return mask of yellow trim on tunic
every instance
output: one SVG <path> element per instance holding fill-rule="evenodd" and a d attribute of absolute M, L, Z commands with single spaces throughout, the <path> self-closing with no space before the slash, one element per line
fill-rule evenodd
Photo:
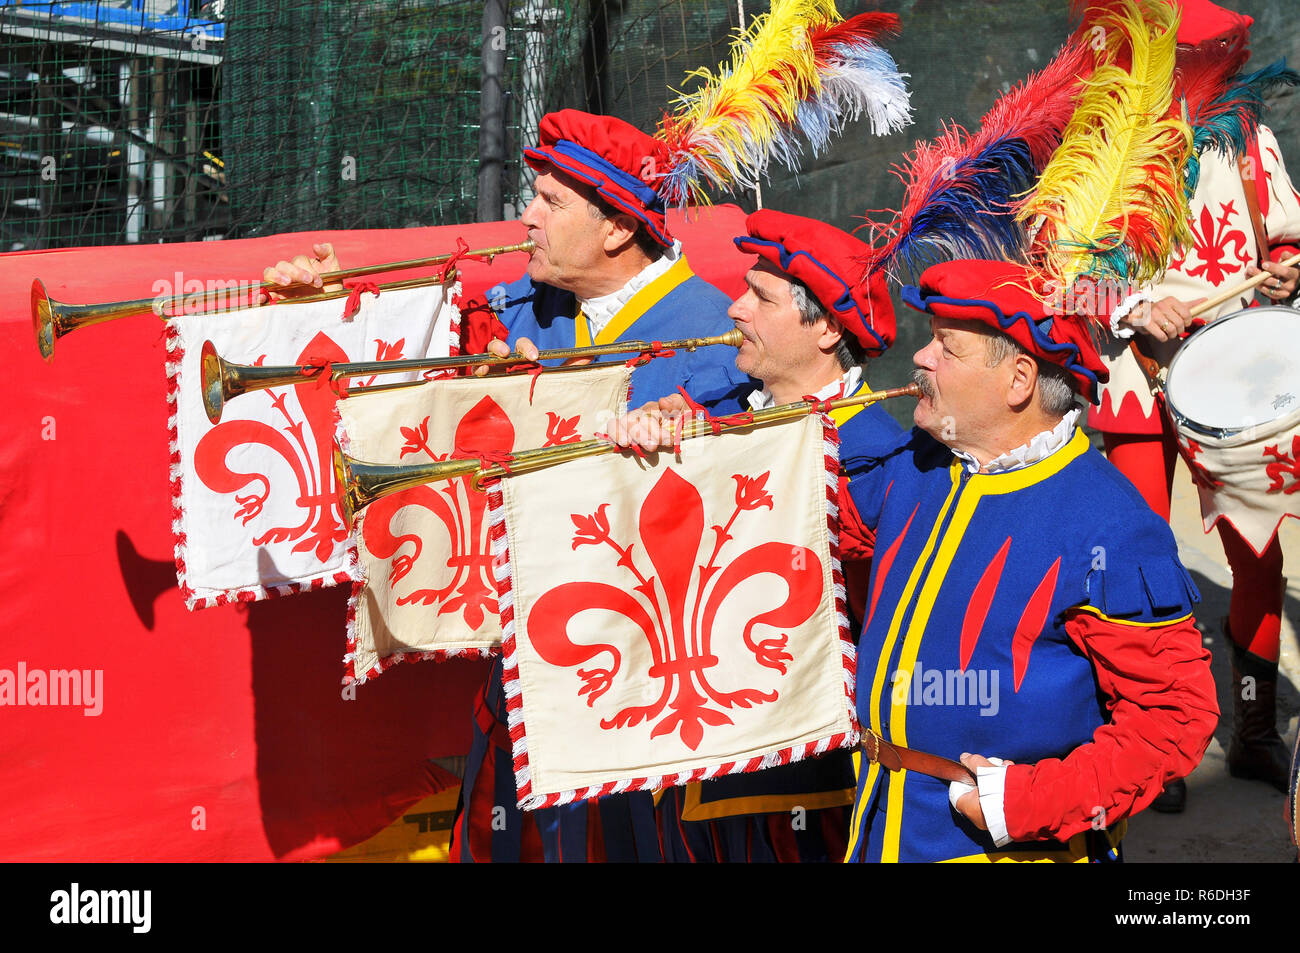
<path fill-rule="evenodd" d="M 1146 628 L 1164 627 L 1182 623 L 1192 618 L 1194 613 L 1189 613 L 1179 618 L 1155 622 L 1145 622 L 1120 619 L 1107 615 L 1091 605 L 1082 604 L 1071 608 L 1094 615 L 1110 623 L 1118 625 Z"/>
<path fill-rule="evenodd" d="M 878 716 L 880 700 L 886 674 L 888 661 L 897 638 L 901 619 L 900 614 L 895 610 L 881 653 L 878 658 L 876 671 L 873 678 L 869 711 L 870 715 L 870 728 L 878 733 L 882 731 Z M 910 602 L 923 568 L 937 540 L 941 526 L 958 488 L 957 471 L 955 467 L 950 470 L 952 478 L 952 487 L 940 510 L 932 528 L 930 536 L 913 566 L 911 574 L 903 591 L 899 604 L 905 606 Z M 851 824 L 851 833 L 859 833 L 863 813 L 872 797 L 864 796 L 856 807 Z M 865 795 L 871 795 L 876 777 L 869 773 L 869 780 L 874 784 L 860 787 Z M 855 851 L 856 838 L 851 838 L 847 857 L 852 857 Z M 872 771 L 879 765 L 873 764 Z M 901 770 L 900 776 L 907 772 Z"/>
<path fill-rule="evenodd" d="M 992 474 L 971 473 L 941 544 L 937 537 L 961 483 L 962 461 L 954 459 L 950 466 L 951 489 L 934 522 L 930 537 L 915 563 L 910 577 L 894 613 L 873 681 L 871 708 L 872 729 L 880 731 L 878 712 L 892 650 L 897 640 L 903 614 L 898 611 L 910 605 L 931 552 L 935 552 L 935 561 L 921 588 L 901 650 L 897 672 L 912 673 L 920 647 L 920 643 L 941 587 L 981 498 L 986 495 L 1001 495 L 1027 488 L 1055 475 L 1089 449 L 1089 441 L 1081 429 L 1077 429 L 1065 446 L 1042 461 L 1008 472 Z M 887 862 L 897 861 L 900 849 L 904 790 L 908 772 L 901 769 L 890 779 L 881 860 Z M 906 729 L 906 697 L 891 703 L 890 740 L 902 746 L 907 746 Z M 866 798 L 854 811 L 851 834 L 858 833 Z M 854 845 L 851 837 L 850 856 Z"/>
<path fill-rule="evenodd" d="M 945 860 L 939 863 L 997 863 L 1018 862 L 1041 863 L 1088 863 L 1086 834 L 1080 832 L 1067 842 L 1064 850 L 1045 851 L 1024 850 L 983 852 Z M 1112 849 L 1118 845 L 1126 833 L 1127 827 L 1127 819 L 1123 819 L 1113 828 L 1106 831 L 1107 841 Z"/>
<path fill-rule="evenodd" d="M 835 408 L 830 411 L 829 416 L 837 428 L 841 428 L 851 419 L 869 405 L 865 404 L 859 404 L 854 406 Z M 853 393 L 843 396 L 852 396 L 856 394 L 871 391 L 865 376 L 861 378 L 860 383 Z"/>
<path fill-rule="evenodd" d="M 683 254 L 668 270 L 637 291 L 592 341 L 590 325 L 581 311 L 575 323 L 575 345 L 581 347 L 617 342 L 625 332 L 651 308 L 694 274 L 687 262 Z"/>

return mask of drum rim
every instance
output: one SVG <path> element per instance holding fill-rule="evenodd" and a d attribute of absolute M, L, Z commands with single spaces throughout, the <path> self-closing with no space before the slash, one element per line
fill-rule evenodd
<path fill-rule="evenodd" d="M 1161 389 L 1165 406 L 1177 425 L 1200 435 L 1218 440 L 1228 440 L 1251 428 L 1247 427 L 1225 428 L 1201 423 L 1180 412 L 1169 394 L 1169 383 L 1188 343 L 1202 331 L 1216 325 L 1244 316 L 1274 312 L 1282 313 L 1300 321 L 1300 309 L 1282 305 L 1261 305 L 1241 309 L 1210 321 L 1183 341 L 1170 361 L 1164 385 Z M 1293 416 L 1300 415 L 1300 405 L 1292 412 L 1251 425 L 1252 427 L 1273 426 L 1288 420 Z"/>

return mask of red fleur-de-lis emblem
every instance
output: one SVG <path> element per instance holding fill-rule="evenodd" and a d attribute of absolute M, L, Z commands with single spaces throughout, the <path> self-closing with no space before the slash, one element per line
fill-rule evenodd
<path fill-rule="evenodd" d="M 1279 452 L 1278 445 L 1264 447 L 1263 456 L 1272 457 L 1275 461 L 1266 465 L 1266 472 L 1270 480 L 1269 493 L 1281 492 L 1287 495 L 1300 491 L 1300 435 L 1293 436 L 1290 454 Z M 1286 486 L 1286 480 L 1289 476 L 1292 480 L 1291 484 Z"/>
<path fill-rule="evenodd" d="M 1193 248 L 1182 258 L 1176 260 L 1171 266 L 1191 277 L 1203 276 L 1206 281 L 1217 287 L 1228 277 L 1241 271 L 1252 259 L 1246 247 L 1247 237 L 1241 229 L 1228 228 L 1235 213 L 1234 203 L 1220 203 L 1221 214 L 1216 220 L 1208 206 L 1202 208 L 1200 215 L 1188 223 L 1194 238 Z M 1201 263 L 1186 269 L 1187 261 L 1195 256 Z"/>
<path fill-rule="evenodd" d="M 294 542 L 292 552 L 312 552 L 319 561 L 328 562 L 350 537 L 338 507 L 332 460 L 335 393 L 315 380 L 306 378 L 292 388 L 302 416 L 291 410 L 288 388 L 274 388 L 264 392 L 276 424 L 253 420 L 228 420 L 216 425 L 201 438 L 195 448 L 194 469 L 201 482 L 216 494 L 232 494 L 237 507 L 231 518 L 246 526 L 259 518 L 273 489 L 269 468 L 240 470 L 230 460 L 231 450 L 255 444 L 270 450 L 290 467 L 298 483 L 295 503 L 305 518 L 295 526 L 270 526 L 251 539 L 254 546 Z M 349 358 L 325 332 L 318 332 L 297 357 L 298 363 L 343 362 Z"/>
<path fill-rule="evenodd" d="M 376 353 L 374 360 L 381 361 L 397 360 L 402 358 L 406 339 L 402 338 L 394 342 L 388 342 L 382 339 L 375 339 Z M 375 380 L 375 375 L 363 380 L 353 379 L 349 386 L 353 389 L 363 389 L 372 385 Z"/>
<path fill-rule="evenodd" d="M 581 415 L 565 418 L 548 410 L 547 415 L 548 420 L 544 447 L 556 446 L 580 441 L 580 435 L 577 428 Z"/>
<path fill-rule="evenodd" d="M 435 606 L 438 615 L 460 613 L 466 625 L 477 631 L 487 617 L 498 612 L 486 513 L 487 495 L 473 490 L 469 476 L 419 487 L 379 499 L 368 508 L 361 532 L 367 549 L 373 557 L 392 560 L 387 584 L 392 591 L 411 572 L 424 550 L 425 542 L 417 532 L 395 532 L 393 519 L 405 506 L 418 506 L 431 512 L 445 528 L 451 551 L 441 575 L 447 585 L 417 589 L 398 596 L 395 604 Z M 505 411 L 490 397 L 485 396 L 458 422 L 452 454 L 435 455 L 429 447 L 429 417 L 414 427 L 400 426 L 399 431 L 405 440 L 400 456 L 421 452 L 431 460 L 465 459 L 512 450 L 516 433 Z"/>
<path fill-rule="evenodd" d="M 402 447 L 399 456 L 404 457 L 411 453 L 424 452 L 433 462 L 446 458 L 434 455 L 427 444 L 429 436 L 429 419 L 427 415 L 420 424 L 414 427 L 399 426 L 399 431 L 406 441 Z"/>
<path fill-rule="evenodd" d="M 567 637 L 570 620 L 589 609 L 601 609 L 622 615 L 648 643 L 652 663 L 644 675 L 659 685 L 657 698 L 649 704 L 623 707 L 598 723 L 607 730 L 650 724 L 649 738 L 677 733 L 683 744 L 696 751 L 707 727 L 734 724 L 728 712 L 778 700 L 778 690 L 749 687 L 723 692 L 710 679 L 710 671 L 721 663 L 714 637 L 731 639 L 738 630 L 742 646 L 759 664 L 784 676 L 792 659 L 786 630 L 802 625 L 815 613 L 823 598 L 822 562 L 812 550 L 786 542 L 763 542 L 723 562 L 719 561 L 739 514 L 775 506 L 765 487 L 770 471 L 755 478 L 737 473 L 734 510 L 725 524 L 713 525 L 712 549 L 704 563 L 699 561 L 708 545 L 704 503 L 697 488 L 672 469 L 663 472 L 637 513 L 641 557 L 634 542 L 622 544 L 612 536 L 607 502 L 589 514 L 570 514 L 575 530 L 571 547 L 606 546 L 617 556 L 616 565 L 636 581 L 630 590 L 603 582 L 571 581 L 547 590 L 529 611 L 528 634 L 531 645 L 543 661 L 554 666 L 575 668 L 581 684 L 576 692 L 591 708 L 612 689 L 624 666 L 624 652 L 612 642 L 574 642 Z M 725 629 L 714 629 L 724 604 L 742 582 L 767 573 L 785 580 L 787 592 L 779 605 L 751 615 L 742 627 L 734 626 L 734 603 Z M 781 631 L 779 635 L 757 640 L 759 626 Z M 721 649 L 735 652 L 739 647 L 725 644 Z"/>

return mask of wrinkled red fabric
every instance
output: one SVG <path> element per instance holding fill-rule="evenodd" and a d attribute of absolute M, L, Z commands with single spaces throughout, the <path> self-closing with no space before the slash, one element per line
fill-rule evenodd
<path fill-rule="evenodd" d="M 1063 759 L 1047 758 L 1032 764 L 1017 764 L 1007 768 L 1003 804 L 1008 834 L 1017 841 L 1053 838 L 1062 842 L 1093 827 L 1101 807 L 1106 828 L 1148 806 L 1170 780 L 1185 777 L 1199 764 L 1218 721 L 1219 711 L 1206 648 L 1191 618 L 1162 626 L 1127 625 L 1077 610 L 1065 620 L 1066 633 L 1093 666 L 1100 691 L 1106 696 L 1110 721 L 1096 730 L 1092 741 L 1075 749 Z"/>

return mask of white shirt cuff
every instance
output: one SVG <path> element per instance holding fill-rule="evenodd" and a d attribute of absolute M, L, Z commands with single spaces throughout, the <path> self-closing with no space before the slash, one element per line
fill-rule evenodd
<path fill-rule="evenodd" d="M 949 798 L 950 804 L 954 810 L 957 810 L 957 801 L 965 794 L 975 790 L 975 786 L 961 781 L 952 781 L 949 785 Z"/>
<path fill-rule="evenodd" d="M 1000 763 L 1000 759 L 989 758 L 996 765 L 992 767 L 982 766 L 976 770 L 981 810 L 989 832 L 998 848 L 1004 846 L 1012 841 L 1007 829 L 1003 806 L 1006 770 L 1007 766 Z"/>
<path fill-rule="evenodd" d="M 1121 327 L 1119 322 L 1130 314 L 1136 306 L 1144 302 L 1150 302 L 1155 301 L 1146 291 L 1139 291 L 1129 295 L 1111 314 L 1109 321 L 1109 328 L 1112 336 L 1118 339 L 1126 339 L 1133 336 L 1134 332 L 1133 327 Z"/>

